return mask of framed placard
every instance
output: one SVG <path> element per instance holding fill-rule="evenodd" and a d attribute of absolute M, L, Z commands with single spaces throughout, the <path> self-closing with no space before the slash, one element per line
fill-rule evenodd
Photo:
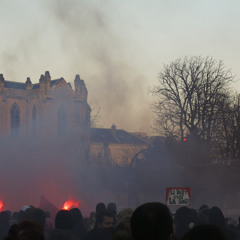
<path fill-rule="evenodd" d="M 173 205 L 188 206 L 190 205 L 190 201 L 191 189 L 189 188 L 173 187 L 170 187 L 166 188 L 166 205 Z"/>

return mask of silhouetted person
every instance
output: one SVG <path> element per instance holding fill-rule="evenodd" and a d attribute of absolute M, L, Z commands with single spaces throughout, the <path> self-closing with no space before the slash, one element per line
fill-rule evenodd
<path fill-rule="evenodd" d="M 114 225 L 116 225 L 117 219 L 117 208 L 116 204 L 117 203 L 111 202 L 107 204 L 107 209 L 113 212 L 114 216 Z"/>
<path fill-rule="evenodd" d="M 134 240 L 171 240 L 173 233 L 173 223 L 172 216 L 167 206 L 159 202 L 150 202 L 142 205 L 135 209 L 132 215 L 131 220 L 131 230 L 132 236 Z"/>
<path fill-rule="evenodd" d="M 4 239 L 2 238 L 8 235 L 7 234 L 10 226 L 11 211 L 10 213 L 10 211 L 2 211 L 4 212 L 0 212 L 0 240 Z"/>
<path fill-rule="evenodd" d="M 106 205 L 102 202 L 100 202 L 96 204 L 96 210 L 95 208 L 96 212 L 97 213 L 100 211 L 105 211 L 106 209 Z"/>
<path fill-rule="evenodd" d="M 88 218 L 83 219 L 83 223 L 87 231 L 87 232 L 91 230 L 95 227 L 96 223 L 96 212 L 91 212 Z"/>
<path fill-rule="evenodd" d="M 184 206 L 183 206 L 178 209 L 177 210 L 174 216 L 174 223 L 175 229 L 174 238 L 177 239 L 181 238 L 182 236 L 196 224 L 198 220 L 198 216 L 197 211 L 188 207 Z"/>
<path fill-rule="evenodd" d="M 237 233 L 230 229 L 226 227 L 225 220 L 223 213 L 221 209 L 215 206 L 216 207 L 212 207 L 209 212 L 209 218 L 210 224 L 213 224 L 217 226 L 223 231 L 226 236 L 228 240 L 233 240 L 237 239 Z"/>
<path fill-rule="evenodd" d="M 66 210 L 60 210 L 57 214 L 55 218 L 55 229 L 50 232 L 49 235 L 48 240 L 66 240 L 64 239 L 71 240 L 77 240 L 81 239 L 77 237 L 72 231 L 74 223 L 72 215 L 70 211 Z"/>
<path fill-rule="evenodd" d="M 112 235 L 114 228 L 113 229 L 114 220 L 114 216 L 113 212 L 107 209 L 104 211 L 99 211 L 96 215 L 96 223 L 94 229 L 89 231 L 84 237 L 83 240 L 110 240 L 112 239 Z"/>
<path fill-rule="evenodd" d="M 237 227 L 239 231 L 240 229 L 240 215 L 238 218 L 238 222 Z"/>
<path fill-rule="evenodd" d="M 80 240 L 87 232 L 87 231 L 83 223 L 83 217 L 81 212 L 79 208 L 74 208 L 70 210 L 70 211 L 72 215 L 73 221 L 74 222 L 73 225 L 73 231 L 78 238 L 79 236 Z"/>
<path fill-rule="evenodd" d="M 204 225 L 199 225 L 194 227 L 187 232 L 181 239 L 182 240 L 227 240 L 227 238 L 223 231 L 218 227 L 216 225 L 202 224 Z"/>
<path fill-rule="evenodd" d="M 199 212 L 201 212 L 205 210 L 209 209 L 208 205 L 204 204 L 199 207 Z"/>
<path fill-rule="evenodd" d="M 23 221 L 18 224 L 13 224 L 10 228 L 8 234 L 8 236 L 4 239 L 7 240 L 45 240 L 43 229 L 38 223 L 31 221 L 25 220 L 27 221 Z"/>
<path fill-rule="evenodd" d="M 127 217 L 131 217 L 133 212 L 134 211 L 130 208 L 124 208 L 118 213 L 117 218 L 117 222 L 119 222 L 125 218 Z"/>
<path fill-rule="evenodd" d="M 117 224 L 114 229 L 113 236 L 113 240 L 132 240 L 131 231 L 131 224 L 130 226 L 131 215 L 128 215 L 128 216 L 121 218 Z"/>
<path fill-rule="evenodd" d="M 18 225 L 19 224 L 15 223 L 11 225 L 9 229 L 8 234 L 4 239 L 5 240 L 16 240 L 18 237 Z"/>
<path fill-rule="evenodd" d="M 92 221 L 94 221 L 94 225 L 93 223 L 90 223 L 91 225 L 90 229 L 92 229 L 96 228 L 96 215 L 100 213 L 101 212 L 105 211 L 107 209 L 105 204 L 102 202 L 100 202 L 96 204 L 96 206 L 95 210 L 96 210 L 95 214 L 95 218 L 93 217 L 94 213 L 90 213 L 93 215 L 91 215 L 89 220 Z"/>
<path fill-rule="evenodd" d="M 20 222 L 24 220 L 32 221 L 38 223 L 44 230 L 45 226 L 46 216 L 44 211 L 42 209 L 33 207 L 29 207 L 31 208 L 28 208 L 24 211 L 23 211 L 19 220 Z"/>

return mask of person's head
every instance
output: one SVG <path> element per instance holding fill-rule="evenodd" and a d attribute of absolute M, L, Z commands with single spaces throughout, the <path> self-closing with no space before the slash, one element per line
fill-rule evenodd
<path fill-rule="evenodd" d="M 131 217 L 132 216 L 133 210 L 130 208 L 123 208 L 118 214 L 117 218 L 118 222 L 119 222 L 123 219 L 127 217 Z"/>
<path fill-rule="evenodd" d="M 70 211 L 72 215 L 74 223 L 74 224 L 79 223 L 81 223 L 83 219 L 82 213 L 81 212 L 79 208 L 74 208 L 70 209 Z"/>
<path fill-rule="evenodd" d="M 132 240 L 131 233 L 131 229 L 130 224 L 131 216 L 126 216 L 119 221 L 115 227 L 114 231 L 113 232 L 113 240 Z"/>
<path fill-rule="evenodd" d="M 22 213 L 20 221 L 21 220 L 27 220 L 32 221 L 37 223 L 44 229 L 46 218 L 45 212 L 42 209 L 33 207 L 30 207 L 28 208 Z"/>
<path fill-rule="evenodd" d="M 97 213 L 96 218 L 96 224 L 97 228 L 99 228 L 100 229 L 113 227 L 114 221 L 114 215 L 112 211 L 107 209 L 105 211 L 101 211 Z"/>
<path fill-rule="evenodd" d="M 89 216 L 89 219 L 94 220 L 95 222 L 96 218 L 96 212 L 91 212 Z"/>
<path fill-rule="evenodd" d="M 25 221 L 24 221 L 20 223 L 18 227 L 18 239 L 21 240 L 33 240 L 31 239 L 39 240 L 43 240 L 45 239 L 43 229 L 37 222 Z"/>
<path fill-rule="evenodd" d="M 150 202 L 142 205 L 135 209 L 132 215 L 131 220 L 131 230 L 132 236 L 134 240 L 166 240 L 172 238 L 173 230 L 173 221 L 172 216 L 167 206 L 159 202 Z"/>
<path fill-rule="evenodd" d="M 18 224 L 13 224 L 10 228 L 8 234 L 5 239 L 8 240 L 12 240 L 16 239 L 21 240 L 45 240 L 43 228 L 37 223 L 36 222 L 25 220 L 27 221 L 23 221 Z"/>
<path fill-rule="evenodd" d="M 174 216 L 174 220 L 175 234 L 178 238 L 180 238 L 191 228 L 197 223 L 198 219 L 198 215 L 196 210 L 188 207 L 186 206 L 182 206 L 176 210 L 176 212 Z"/>
<path fill-rule="evenodd" d="M 221 209 L 215 206 L 211 208 L 209 212 L 209 219 L 210 223 L 216 225 L 221 228 L 224 228 L 225 226 L 225 219 L 223 213 Z"/>
<path fill-rule="evenodd" d="M 96 209 L 96 213 L 100 212 L 101 211 L 105 211 L 106 210 L 106 206 L 103 202 L 99 202 L 98 204 L 97 202 Z"/>
<path fill-rule="evenodd" d="M 190 208 L 185 206 L 183 206 L 178 209 L 177 210 L 174 217 L 174 223 L 179 226 L 187 226 L 191 223 L 195 223 L 195 222 L 197 219 L 197 214 L 196 210 Z"/>
<path fill-rule="evenodd" d="M 57 214 L 55 220 L 55 228 L 60 229 L 67 229 L 71 230 L 73 228 L 73 224 L 74 224 L 71 212 L 68 210 L 60 210 Z"/>
<path fill-rule="evenodd" d="M 208 219 L 209 219 L 210 211 L 209 207 L 208 209 L 204 209 L 199 212 L 199 216 L 200 214 L 204 214 L 207 218 Z"/>
<path fill-rule="evenodd" d="M 204 210 L 209 209 L 208 205 L 204 204 L 199 207 L 199 212 L 200 212 Z"/>
<path fill-rule="evenodd" d="M 209 224 L 209 219 L 205 214 L 200 212 L 197 217 L 197 219 L 195 225 L 208 224 Z"/>
<path fill-rule="evenodd" d="M 117 211 L 117 208 L 116 203 L 112 202 L 110 202 L 109 204 L 108 202 L 107 209 L 113 211 L 116 215 Z"/>
<path fill-rule="evenodd" d="M 182 240 L 227 240 L 227 238 L 224 233 L 220 228 L 215 225 L 207 224 L 202 224 L 204 225 L 199 225 L 189 230 L 181 239 Z"/>

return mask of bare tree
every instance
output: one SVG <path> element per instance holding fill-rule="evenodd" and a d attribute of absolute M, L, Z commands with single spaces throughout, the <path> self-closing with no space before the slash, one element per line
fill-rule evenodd
<path fill-rule="evenodd" d="M 92 112 L 90 122 L 90 126 L 94 128 L 94 127 L 98 127 L 98 124 L 101 118 L 100 113 L 100 106 L 96 111 L 93 107 L 92 110 Z"/>
<path fill-rule="evenodd" d="M 240 158 L 240 94 L 235 94 L 235 95 L 223 98 L 222 103 L 221 105 L 220 103 L 220 117 L 217 122 L 218 130 L 217 132 L 216 130 L 216 139 L 218 139 L 219 146 L 221 154 L 224 159 L 228 159 L 230 161 L 235 160 Z"/>
<path fill-rule="evenodd" d="M 203 58 L 200 56 L 195 56 L 190 58 L 178 59 L 168 65 L 164 65 L 163 69 L 159 74 L 159 85 L 152 87 L 151 92 L 160 98 L 152 105 L 156 115 L 155 127 L 163 134 L 179 140 L 184 138 L 188 134 L 193 138 L 210 142 L 215 134 L 217 120 L 219 117 L 219 105 L 223 97 L 224 96 L 228 95 L 229 84 L 234 80 L 230 70 L 226 69 L 222 61 L 217 61 L 209 57 Z"/>

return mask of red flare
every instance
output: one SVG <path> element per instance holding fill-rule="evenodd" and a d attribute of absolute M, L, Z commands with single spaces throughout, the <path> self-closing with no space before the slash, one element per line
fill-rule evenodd
<path fill-rule="evenodd" d="M 0 211 L 2 211 L 3 205 L 3 203 L 0 199 Z"/>
<path fill-rule="evenodd" d="M 77 207 L 75 208 L 79 207 L 79 202 L 75 202 L 71 200 L 69 200 L 65 202 L 62 208 L 62 210 L 70 210 L 72 208 Z"/>

